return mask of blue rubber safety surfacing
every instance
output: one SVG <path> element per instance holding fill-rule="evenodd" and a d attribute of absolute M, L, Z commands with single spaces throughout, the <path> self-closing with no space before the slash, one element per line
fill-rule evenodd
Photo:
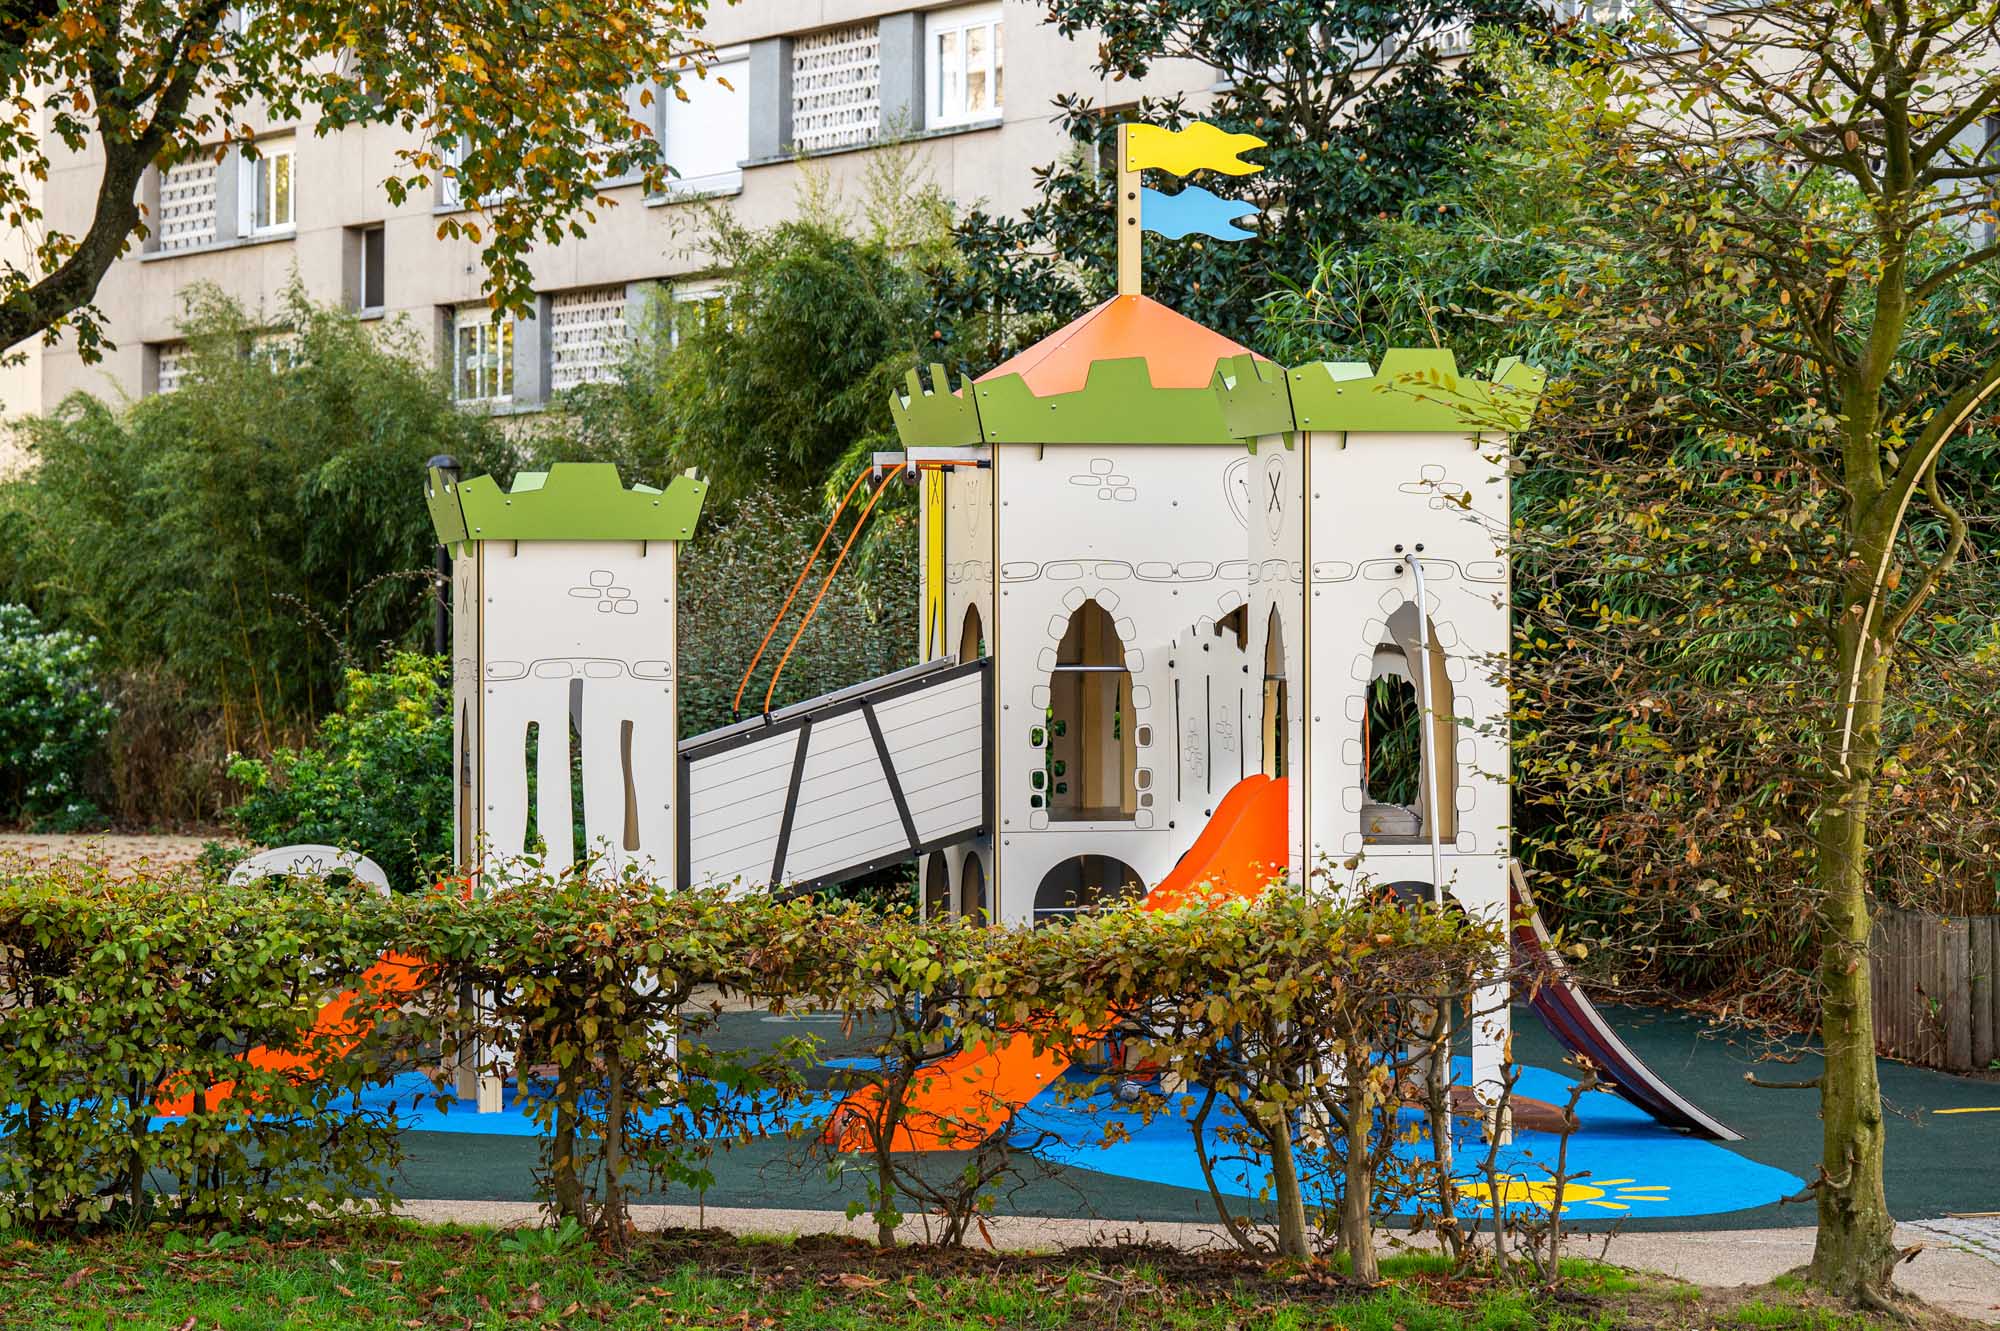
<path fill-rule="evenodd" d="M 1721 1146 L 1657 1124 L 1637 1108 L 1606 1092 L 1583 1096 L 1577 1110 L 1580 1126 L 1570 1139 L 1563 1215 L 1570 1220 L 1666 1219 L 1720 1214 L 1768 1205 L 1803 1188 L 1799 1178 Z M 1050 1161 L 1097 1174 L 1199 1191 L 1206 1190 L 1190 1126 L 1178 1112 L 1162 1112 L 1148 1122 L 1105 1092 L 1075 1100 L 1052 1086 L 1021 1112 L 1012 1131 L 1015 1141 Z M 500 1113 L 479 1115 L 468 1101 L 440 1108 L 423 1077 L 412 1074 L 362 1096 L 363 1106 L 391 1114 L 405 1131 L 532 1138 L 540 1132 L 508 1084 Z M 1550 1134 L 1519 1130 L 1497 1158 L 1507 1208 L 1545 1214 L 1552 1199 L 1551 1172 L 1556 1167 L 1559 1138 Z M 1206 1134 L 1220 1192 L 1239 1198 L 1259 1198 L 1268 1191 L 1269 1173 L 1263 1161 L 1232 1141 L 1227 1119 L 1219 1115 Z M 1484 1212 L 1492 1189 L 1475 1178 L 1486 1149 L 1474 1123 L 1460 1121 L 1454 1145 L 1457 1172 L 1467 1187 L 1466 1215 Z M 833 1104 L 822 1098 L 766 1112 L 760 1125 L 765 1132 L 815 1133 Z M 1557 1072 L 1523 1066 L 1517 1094 L 1557 1105 L 1566 1104 L 1572 1081 Z M 1408 1159 L 1428 1158 L 1431 1145 L 1417 1134 L 1405 1133 L 1396 1151 Z M 1462 1058 L 1455 1070 L 1462 1079 L 1470 1071 Z M 1309 1206 L 1332 1200 L 1309 1193 Z"/>

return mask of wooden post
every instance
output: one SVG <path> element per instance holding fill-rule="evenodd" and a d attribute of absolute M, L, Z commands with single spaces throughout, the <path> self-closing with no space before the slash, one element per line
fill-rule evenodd
<path fill-rule="evenodd" d="M 1129 165 L 1129 125 L 1120 125 L 1117 130 L 1117 295 L 1122 296 L 1138 295 L 1141 291 L 1142 236 L 1140 214 L 1140 172 Z"/>

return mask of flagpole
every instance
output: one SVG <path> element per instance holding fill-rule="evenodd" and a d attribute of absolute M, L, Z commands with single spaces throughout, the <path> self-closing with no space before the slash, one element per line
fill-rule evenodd
<path fill-rule="evenodd" d="M 1117 127 L 1117 165 L 1116 180 L 1118 221 L 1117 240 L 1117 295 L 1122 296 L 1140 295 L 1142 233 L 1140 213 L 1140 172 L 1129 165 L 1129 123 Z"/>

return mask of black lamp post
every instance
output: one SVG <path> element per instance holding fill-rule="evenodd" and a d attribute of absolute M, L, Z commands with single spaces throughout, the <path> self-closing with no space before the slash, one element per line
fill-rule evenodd
<path fill-rule="evenodd" d="M 449 654 L 452 562 L 449 546 L 438 544 L 435 554 L 436 574 L 433 631 L 433 654 L 441 656 Z M 426 484 L 433 470 L 443 473 L 447 482 L 455 485 L 459 476 L 459 464 L 453 456 L 441 454 L 430 458 L 426 464 Z"/>

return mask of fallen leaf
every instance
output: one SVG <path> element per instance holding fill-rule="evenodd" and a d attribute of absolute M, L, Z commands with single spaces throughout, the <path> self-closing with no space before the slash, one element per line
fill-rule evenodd
<path fill-rule="evenodd" d="M 883 1279 L 871 1277 L 858 1273 L 841 1273 L 835 1282 L 842 1288 L 858 1290 L 874 1289 L 886 1283 Z"/>

